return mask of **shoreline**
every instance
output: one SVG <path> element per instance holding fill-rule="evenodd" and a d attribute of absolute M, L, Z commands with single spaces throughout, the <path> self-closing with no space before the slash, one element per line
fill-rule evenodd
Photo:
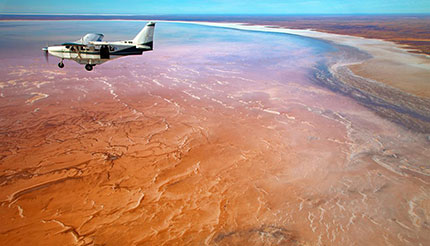
<path fill-rule="evenodd" d="M 340 65 L 349 68 L 355 75 L 385 84 L 402 91 L 425 99 L 430 99 L 430 82 L 427 81 L 430 77 L 430 55 L 413 53 L 409 52 L 407 48 L 401 45 L 392 42 L 379 39 L 371 39 L 347 35 L 335 34 L 305 29 L 293 29 L 280 27 L 259 25 L 252 25 L 245 23 L 224 23 L 204 22 L 182 21 L 170 21 L 156 20 L 160 22 L 191 23 L 201 25 L 249 31 L 254 31 L 289 34 L 318 39 L 331 42 L 338 45 L 342 45 L 356 48 L 372 56 L 371 58 L 358 62 Z"/>
<path fill-rule="evenodd" d="M 327 41 L 338 47 L 340 52 L 343 47 L 356 49 L 370 56 L 359 60 L 344 60 L 332 61 L 327 64 L 330 73 L 334 79 L 330 79 L 326 76 L 322 76 L 322 80 L 317 83 L 332 90 L 337 91 L 355 100 L 359 103 L 367 107 L 375 113 L 412 131 L 426 134 L 430 134 L 430 82 L 427 81 L 430 76 L 430 56 L 422 54 L 410 53 L 399 45 L 389 41 L 336 34 L 326 33 L 310 30 L 300 30 L 269 26 L 250 25 L 245 23 L 222 23 L 178 21 L 156 21 L 161 22 L 169 22 L 201 25 L 241 30 L 290 34 Z M 411 83 L 404 81 L 405 77 L 413 79 Z M 378 68 L 372 71 L 368 66 Z M 399 72 L 404 76 L 399 76 Z"/>
<path fill-rule="evenodd" d="M 332 90 L 338 91 L 364 105 L 378 114 L 411 130 L 423 133 L 430 133 L 430 81 L 430 55 L 412 53 L 400 45 L 390 41 L 322 32 L 306 29 L 293 29 L 272 25 L 263 25 L 244 23 L 210 22 L 200 21 L 152 20 L 161 23 L 175 23 L 190 24 L 240 30 L 294 35 L 321 40 L 331 43 L 341 51 L 345 47 L 355 49 L 368 55 L 358 60 L 342 59 L 328 63 L 328 69 L 336 81 L 325 80 L 318 82 L 320 85 L 328 87 Z M 111 19 L 109 20 L 89 20 L 93 21 L 123 21 L 146 22 L 150 20 L 135 20 Z"/>
<path fill-rule="evenodd" d="M 372 57 L 363 61 L 349 64 L 345 64 L 355 75 L 385 84 L 402 91 L 425 99 L 430 99 L 430 82 L 427 81 L 430 76 L 430 55 L 418 53 L 414 53 L 415 49 L 409 46 L 396 43 L 382 39 L 377 39 L 318 31 L 310 29 L 296 29 L 288 28 L 277 25 L 268 25 L 245 22 L 225 22 L 203 21 L 191 21 L 151 19 L 151 21 L 170 23 L 194 24 L 208 26 L 240 30 L 290 34 L 327 41 L 339 45 L 351 46 L 371 55 Z M 146 22 L 150 19 L 140 19 L 140 20 L 118 18 L 119 19 L 62 19 L 54 21 L 123 21 Z M 22 19 L 14 20 L 0 20 L 0 22 L 39 21 L 53 21 L 46 19 L 36 19 L 32 20 Z"/>
<path fill-rule="evenodd" d="M 370 58 L 363 58 L 358 61 L 354 60 L 344 60 L 332 61 L 328 63 L 328 69 L 334 79 L 324 79 L 318 83 L 335 91 L 340 92 L 372 110 L 377 114 L 410 130 L 426 134 L 430 133 L 430 82 L 427 81 L 430 76 L 430 56 L 421 54 L 411 53 L 394 43 L 389 41 L 320 32 L 309 30 L 300 30 L 284 28 L 276 28 L 265 26 L 248 25 L 243 23 L 219 23 L 193 22 L 196 24 L 242 30 L 268 32 L 291 34 L 330 42 L 341 49 L 343 47 L 352 48 L 370 55 Z M 406 77 L 415 80 L 410 84 L 402 80 Z M 368 66 L 380 68 L 372 71 Z M 398 76 L 400 72 L 404 76 Z M 386 79 L 379 79 L 381 76 Z"/>

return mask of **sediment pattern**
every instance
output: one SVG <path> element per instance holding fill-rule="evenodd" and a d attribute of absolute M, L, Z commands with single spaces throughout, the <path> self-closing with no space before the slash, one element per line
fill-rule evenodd
<path fill-rule="evenodd" d="M 133 57 L 110 63 L 82 76 L 82 67 L 72 65 L 63 71 L 50 66 L 12 65 L 1 67 L 0 130 L 0 241 L 2 245 L 245 245 L 424 245 L 430 240 L 430 162 L 430 139 L 419 131 L 411 131 L 383 117 L 352 99 L 321 86 L 310 79 L 309 66 L 319 66 L 307 59 L 281 60 L 269 63 L 260 55 L 244 62 L 240 49 L 254 50 L 254 46 L 214 45 L 168 46 L 143 58 Z M 414 120 L 418 129 L 427 129 L 422 121 Z M 415 104 L 410 107 L 421 113 Z"/>
<path fill-rule="evenodd" d="M 339 50 L 335 53 L 334 57 L 342 57 L 342 59 L 332 59 L 329 70 L 325 69 L 326 65 L 322 63 L 316 67 L 314 82 L 355 99 L 357 101 L 385 118 L 387 118 L 413 131 L 430 134 L 430 99 L 422 97 L 418 97 L 373 80 L 361 77 L 352 73 L 347 66 L 359 63 L 366 59 L 366 55 L 360 55 L 358 50 L 351 48 L 342 46 L 338 46 Z"/>

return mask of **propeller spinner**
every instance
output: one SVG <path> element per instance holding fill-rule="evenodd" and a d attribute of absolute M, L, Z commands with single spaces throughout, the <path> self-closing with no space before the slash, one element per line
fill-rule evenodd
<path fill-rule="evenodd" d="M 46 63 L 49 63 L 49 58 L 48 60 L 49 55 L 48 51 L 48 47 L 44 47 L 43 49 L 42 47 L 42 51 L 44 51 L 44 55 L 45 57 Z"/>

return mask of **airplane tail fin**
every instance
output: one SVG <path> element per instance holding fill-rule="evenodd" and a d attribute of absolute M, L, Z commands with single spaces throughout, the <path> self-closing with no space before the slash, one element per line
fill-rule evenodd
<path fill-rule="evenodd" d="M 152 51 L 153 47 L 153 38 L 155 26 L 155 22 L 148 22 L 144 28 L 139 32 L 133 40 L 133 43 L 136 44 L 137 47 L 149 47 Z"/>

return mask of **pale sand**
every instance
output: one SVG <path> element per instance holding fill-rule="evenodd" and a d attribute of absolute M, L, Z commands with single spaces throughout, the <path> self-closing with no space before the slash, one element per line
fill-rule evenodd
<path fill-rule="evenodd" d="M 49 95 L 43 93 L 37 92 L 33 92 L 31 93 L 32 97 L 27 100 L 26 99 L 26 104 L 32 104 L 37 101 L 48 97 Z"/>
<path fill-rule="evenodd" d="M 292 29 L 270 26 L 248 25 L 244 23 L 228 23 L 173 21 L 177 23 L 189 23 L 210 26 L 222 27 L 243 30 L 256 31 L 291 34 L 320 39 L 333 42 L 336 44 L 344 45 L 356 48 L 370 54 L 373 58 L 357 63 L 351 63 L 341 64 L 349 67 L 354 74 L 377 81 L 401 90 L 421 97 L 430 98 L 430 56 L 421 54 L 409 53 L 406 47 L 387 41 L 375 39 L 370 39 L 346 35 L 333 34 L 310 30 Z M 167 21 L 158 21 L 162 23 Z"/>

